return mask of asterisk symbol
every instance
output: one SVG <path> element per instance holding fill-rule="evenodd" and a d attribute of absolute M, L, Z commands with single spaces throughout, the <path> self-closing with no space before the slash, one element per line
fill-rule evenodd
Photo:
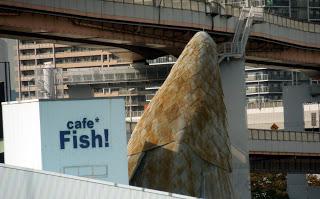
<path fill-rule="evenodd" d="M 99 122 L 99 118 L 97 116 L 95 119 L 95 122 Z"/>

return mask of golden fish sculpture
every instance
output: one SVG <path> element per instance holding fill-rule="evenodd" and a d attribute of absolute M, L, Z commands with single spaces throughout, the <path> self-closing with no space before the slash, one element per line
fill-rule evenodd
<path fill-rule="evenodd" d="M 230 144 L 227 129 L 226 109 L 223 99 L 223 94 L 218 63 L 218 55 L 216 45 L 212 38 L 206 32 L 198 32 L 189 42 L 172 68 L 170 73 L 165 81 L 152 100 L 134 129 L 128 145 L 129 177 L 131 185 L 197 197 L 225 199 L 233 198 L 232 190 L 229 176 L 231 171 L 231 159 Z"/>

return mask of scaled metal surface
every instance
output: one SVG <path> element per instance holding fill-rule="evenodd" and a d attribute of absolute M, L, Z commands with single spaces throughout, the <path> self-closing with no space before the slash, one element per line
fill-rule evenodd
<path fill-rule="evenodd" d="M 226 108 L 224 104 L 219 67 L 217 63 L 218 57 L 216 45 L 210 36 L 204 32 L 199 32 L 189 42 L 173 67 L 168 77 L 151 102 L 138 123 L 133 133 L 128 145 L 130 184 L 137 186 L 198 197 L 211 198 L 233 198 L 232 190 L 229 175 L 231 171 L 230 163 L 231 159 L 230 146 L 227 128 Z"/>

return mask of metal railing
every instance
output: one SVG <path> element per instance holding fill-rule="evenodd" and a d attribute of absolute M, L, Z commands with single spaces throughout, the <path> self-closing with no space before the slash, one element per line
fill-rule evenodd
<path fill-rule="evenodd" d="M 142 115 L 144 111 L 132 111 L 131 113 L 131 117 L 141 117 L 141 115 Z M 130 117 L 130 111 L 126 111 L 126 117 Z"/>
<path fill-rule="evenodd" d="M 289 28 L 296 29 L 303 31 L 310 32 L 320 33 L 320 24 L 313 23 L 301 20 L 293 19 L 290 18 L 268 13 L 264 11 L 264 13 L 258 14 L 262 17 L 262 21 L 265 22 L 272 24 L 281 26 Z M 241 12 L 241 8 L 230 5 L 226 5 L 225 8 L 225 14 L 231 16 L 239 17 Z"/>
<path fill-rule="evenodd" d="M 108 70 L 107 69 L 105 70 L 101 70 L 79 71 L 68 71 L 64 72 L 63 77 L 64 75 L 64 83 L 68 84 L 75 83 L 101 82 L 105 82 L 128 81 L 139 80 L 143 81 L 144 80 L 161 79 L 165 79 L 170 71 L 166 71 L 165 73 L 151 73 L 147 69 L 140 72 L 112 73 Z"/>
<path fill-rule="evenodd" d="M 320 133 L 316 132 L 306 132 L 286 131 L 279 130 L 275 131 L 271 130 L 253 129 L 248 129 L 249 131 L 249 140 L 261 140 L 280 141 L 286 141 L 305 142 L 320 142 Z"/>
<path fill-rule="evenodd" d="M 283 107 L 283 101 L 270 101 L 262 102 L 256 101 L 258 102 L 251 102 L 247 103 L 247 109 L 265 108 L 272 108 L 279 107 Z"/>
<path fill-rule="evenodd" d="M 169 56 L 165 56 L 150 60 L 148 60 L 146 61 L 150 64 L 158 64 L 165 63 L 174 64 L 176 62 L 177 58 L 171 55 L 167 55 Z"/>
<path fill-rule="evenodd" d="M 246 92 L 248 94 L 256 93 L 265 92 L 282 92 L 282 88 L 278 87 L 277 88 L 273 87 L 259 86 L 261 87 L 247 87 Z"/>
<path fill-rule="evenodd" d="M 288 81 L 292 81 L 292 77 L 289 75 L 279 75 L 263 74 L 250 74 L 244 78 L 246 79 L 244 80 L 248 81 L 252 81 L 267 80 L 273 80 Z"/>
<path fill-rule="evenodd" d="M 222 54 L 227 55 L 237 55 L 241 56 L 241 49 L 242 47 L 240 42 L 236 43 L 230 42 L 224 42 L 226 43 L 219 44 L 218 47 L 218 53 L 222 55 Z"/>

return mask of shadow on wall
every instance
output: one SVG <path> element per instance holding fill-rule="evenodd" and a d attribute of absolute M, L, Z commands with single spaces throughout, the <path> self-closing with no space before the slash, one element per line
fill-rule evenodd
<path fill-rule="evenodd" d="M 134 175 L 130 178 L 130 185 L 152 189 L 174 193 L 197 197 L 210 198 L 213 196 L 221 196 L 218 198 L 230 198 L 231 186 L 228 172 L 221 169 L 200 158 L 188 145 L 183 143 L 172 142 L 168 144 L 161 146 L 154 145 L 150 143 L 145 143 L 145 145 L 149 150 L 141 153 L 139 162 L 139 166 L 133 171 Z"/>

